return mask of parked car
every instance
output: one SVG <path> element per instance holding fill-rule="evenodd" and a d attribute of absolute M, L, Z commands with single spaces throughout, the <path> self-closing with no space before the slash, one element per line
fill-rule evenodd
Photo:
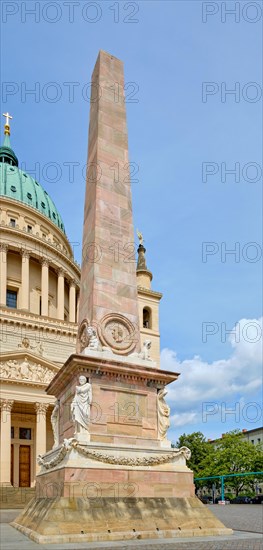
<path fill-rule="evenodd" d="M 251 498 L 247 496 L 238 496 L 231 500 L 231 503 L 234 504 L 250 504 L 251 502 Z"/>
<path fill-rule="evenodd" d="M 213 504 L 213 500 L 211 496 L 204 495 L 204 496 L 199 497 L 202 503 L 203 502 L 205 504 Z"/>
<path fill-rule="evenodd" d="M 217 497 L 215 500 L 215 504 L 219 504 L 218 503 L 222 502 L 222 497 L 220 496 L 221 497 Z M 225 496 L 224 501 L 227 505 L 228 504 L 230 503 L 230 499 L 226 497 Z"/>
<path fill-rule="evenodd" d="M 256 496 L 251 499 L 251 503 L 254 504 L 263 504 L 263 495 L 258 495 Z"/>

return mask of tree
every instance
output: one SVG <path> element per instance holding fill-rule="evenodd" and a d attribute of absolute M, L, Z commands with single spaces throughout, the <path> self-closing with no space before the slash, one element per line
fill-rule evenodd
<path fill-rule="evenodd" d="M 214 452 L 213 446 L 207 441 L 204 435 L 200 432 L 195 432 L 188 435 L 184 434 L 180 436 L 176 444 L 176 447 L 180 447 L 185 446 L 189 448 L 191 452 L 191 457 L 187 464 L 189 468 L 193 470 L 195 477 L 203 477 L 203 468 L 202 463 L 209 457 L 212 461 L 212 456 Z"/>
<path fill-rule="evenodd" d="M 187 446 L 191 451 L 191 458 L 188 462 L 188 466 L 193 470 L 195 477 L 200 477 L 219 476 L 228 474 L 257 472 L 263 470 L 263 458 L 262 447 L 259 445 L 254 446 L 251 442 L 244 440 L 243 434 L 238 430 L 227 433 L 220 439 L 216 440 L 213 444 L 207 441 L 204 435 L 200 432 L 195 432 L 188 435 L 184 434 L 178 438 L 176 447 Z M 237 496 L 246 486 L 253 487 L 254 483 L 260 481 L 260 476 L 240 476 L 232 478 L 225 478 L 228 487 L 233 487 Z M 197 482 L 199 486 L 211 487 L 213 484 L 220 488 L 220 479 Z"/>
<path fill-rule="evenodd" d="M 262 471 L 263 462 L 261 445 L 254 446 L 251 442 L 244 440 L 242 432 L 235 430 L 225 434 L 222 438 L 217 441 L 215 445 L 215 459 L 213 467 L 213 472 L 209 475 L 217 475 L 241 473 L 247 473 L 255 471 Z M 244 487 L 252 482 L 257 481 L 257 476 L 239 476 L 241 477 L 227 478 L 227 485 L 233 487 L 237 496 Z"/>

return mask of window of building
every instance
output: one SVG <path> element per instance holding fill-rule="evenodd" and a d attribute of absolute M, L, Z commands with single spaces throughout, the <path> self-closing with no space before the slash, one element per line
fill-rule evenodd
<path fill-rule="evenodd" d="M 43 314 L 41 313 L 42 311 L 42 302 L 41 297 L 40 295 L 39 306 L 39 315 Z"/>
<path fill-rule="evenodd" d="M 28 233 L 32 233 L 32 226 L 31 225 L 27 225 L 27 231 Z"/>
<path fill-rule="evenodd" d="M 12 227 L 16 227 L 16 220 L 12 218 L 10 218 L 10 226 Z"/>
<path fill-rule="evenodd" d="M 151 311 L 149 308 L 144 308 L 143 311 L 143 328 L 147 328 L 150 329 L 152 328 Z"/>
<path fill-rule="evenodd" d="M 254 444 L 254 439 L 253 440 L 252 438 L 251 443 Z"/>
<path fill-rule="evenodd" d="M 260 444 L 261 443 L 261 439 L 259 437 L 258 439 L 258 443 Z"/>
<path fill-rule="evenodd" d="M 29 428 L 25 428 L 21 427 L 23 428 L 19 428 L 19 439 L 22 439 L 31 440 L 31 429 Z"/>
<path fill-rule="evenodd" d="M 47 236 L 45 233 L 42 233 L 42 236 L 45 240 Z"/>
<path fill-rule="evenodd" d="M 17 291 L 15 291 L 7 289 L 6 298 L 6 303 L 7 307 L 13 308 L 17 308 Z"/>
<path fill-rule="evenodd" d="M 11 439 L 14 439 L 14 428 L 12 425 L 11 430 Z"/>

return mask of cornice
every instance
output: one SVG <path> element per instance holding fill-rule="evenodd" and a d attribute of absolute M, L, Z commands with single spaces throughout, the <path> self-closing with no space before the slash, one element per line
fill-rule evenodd
<path fill-rule="evenodd" d="M 54 223 L 48 217 L 44 215 L 36 208 L 32 206 L 16 199 L 1 195 L 1 201 L 4 203 L 10 204 L 12 206 L 14 204 L 20 208 L 22 210 L 27 212 L 28 210 L 32 215 L 34 214 L 37 218 L 38 216 L 45 226 L 47 224 L 51 226 L 53 230 L 57 232 L 65 241 L 69 247 L 71 247 L 70 246 L 66 233 L 65 233 Z"/>
<path fill-rule="evenodd" d="M 80 267 L 78 263 L 73 260 L 67 255 L 62 251 L 58 249 L 56 243 L 49 243 L 48 240 L 42 238 L 37 236 L 32 233 L 28 233 L 25 231 L 17 227 L 14 228 L 6 225 L 0 224 L 0 232 L 7 233 L 5 234 L 19 237 L 23 236 L 28 243 L 35 243 L 37 244 L 30 249 L 30 244 L 28 251 L 32 257 L 38 258 L 43 256 L 43 251 L 49 251 L 55 255 L 67 264 L 75 272 L 77 280 L 80 276 Z M 21 247 L 21 243 L 17 243 L 17 251 L 19 252 Z M 8 242 L 6 243 L 12 242 L 13 247 L 15 243 L 7 237 Z M 50 259 L 55 264 L 56 259 L 51 256 Z M 8 246 L 9 250 L 13 249 L 9 246 Z"/>
<path fill-rule="evenodd" d="M 77 323 L 69 323 L 69 322 L 45 316 L 41 316 L 27 311 L 27 312 L 17 309 L 13 309 L 2 306 L 1 305 L 0 310 L 1 323 L 13 324 L 26 326 L 30 328 L 43 329 L 44 331 L 68 334 L 75 336 L 77 335 L 78 326 Z"/>
<path fill-rule="evenodd" d="M 101 359 L 101 356 L 96 357 L 93 355 L 92 357 L 76 354 L 72 354 L 65 363 L 62 370 L 58 372 L 47 388 L 46 390 L 47 394 L 58 396 L 61 390 L 69 383 L 73 376 L 82 372 L 89 373 L 98 376 L 108 375 L 112 378 L 113 384 L 116 380 L 121 381 L 131 384 L 134 384 L 139 381 L 143 381 L 146 386 L 160 388 L 174 381 L 179 377 L 179 373 L 159 369 L 138 364 L 135 365 L 132 361 L 129 364 L 129 357 L 125 356 L 125 363 L 119 357 Z"/>
<path fill-rule="evenodd" d="M 158 299 L 161 299 L 163 295 L 162 293 L 156 291 L 150 290 L 152 289 L 147 289 L 143 287 L 138 285 L 137 288 L 139 293 L 154 297 Z"/>

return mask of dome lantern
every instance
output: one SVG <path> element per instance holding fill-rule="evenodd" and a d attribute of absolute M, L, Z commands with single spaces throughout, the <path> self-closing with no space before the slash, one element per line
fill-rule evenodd
<path fill-rule="evenodd" d="M 7 111 L 7 113 L 3 113 L 3 116 L 6 117 L 6 120 L 4 128 L 4 134 L 5 136 L 3 144 L 0 148 L 0 162 L 1 162 L 14 166 L 18 167 L 18 160 L 14 152 L 11 147 L 10 140 L 10 127 L 9 120 L 13 118 L 12 117 Z"/>
<path fill-rule="evenodd" d="M 10 129 L 9 120 L 13 118 L 8 112 L 2 115 L 6 117 L 4 129 L 5 136 L 3 144 L 0 148 L 0 197 L 7 197 L 23 203 L 35 209 L 48 218 L 65 234 L 65 229 L 63 221 L 54 203 L 49 195 L 37 181 L 30 175 L 24 172 L 18 168 L 18 160 L 14 152 L 11 147 L 10 140 Z"/>

